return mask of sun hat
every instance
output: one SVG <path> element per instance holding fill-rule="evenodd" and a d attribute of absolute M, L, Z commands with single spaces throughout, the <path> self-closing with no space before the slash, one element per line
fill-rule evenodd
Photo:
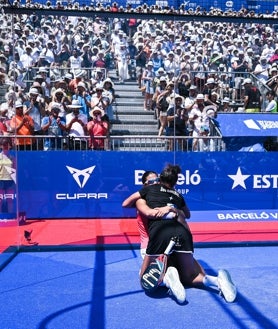
<path fill-rule="evenodd" d="M 72 108 L 81 108 L 82 107 L 79 102 L 78 100 L 72 100 L 72 103 L 68 105 L 67 106 L 67 107 Z"/>
<path fill-rule="evenodd" d="M 90 116 L 93 117 L 95 112 L 100 112 L 102 117 L 103 116 L 104 116 L 105 113 L 104 113 L 103 109 L 100 108 L 96 106 L 96 107 L 93 108 L 89 113 Z"/>

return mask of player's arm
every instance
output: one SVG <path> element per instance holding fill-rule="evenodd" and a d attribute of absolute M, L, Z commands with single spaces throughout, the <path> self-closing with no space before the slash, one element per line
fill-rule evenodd
<path fill-rule="evenodd" d="M 140 199 L 141 197 L 139 192 L 136 192 L 134 193 L 124 200 L 122 204 L 122 207 L 128 208 L 133 207 L 135 207 L 136 203 L 136 201 Z"/>
<path fill-rule="evenodd" d="M 136 207 L 139 212 L 143 215 L 148 218 L 160 218 L 172 211 L 175 211 L 176 213 L 176 210 L 169 206 L 162 207 L 153 209 L 149 207 L 144 199 L 138 199 L 136 202 Z"/>

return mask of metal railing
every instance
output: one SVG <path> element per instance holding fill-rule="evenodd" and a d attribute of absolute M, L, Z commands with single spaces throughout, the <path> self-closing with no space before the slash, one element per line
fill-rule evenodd
<path fill-rule="evenodd" d="M 100 137 L 81 136 L 77 138 L 69 136 L 50 136 L 46 135 L 34 136 L 11 135 L 9 136 L 0 136 L 0 150 L 3 146 L 3 144 L 8 145 L 9 148 L 20 151 L 56 151 L 71 150 L 75 151 L 86 150 L 122 151 L 203 151 L 225 151 L 225 145 L 221 136 L 202 136 L 198 137 L 184 136 L 164 136 L 144 135 L 146 136 L 131 135 Z M 99 149 L 94 149 L 90 146 L 92 140 L 99 141 L 103 140 L 104 147 Z"/>

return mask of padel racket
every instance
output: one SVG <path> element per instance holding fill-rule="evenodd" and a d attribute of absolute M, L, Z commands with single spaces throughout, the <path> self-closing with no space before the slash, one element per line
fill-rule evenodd
<path fill-rule="evenodd" d="M 141 278 L 141 285 L 144 290 L 148 292 L 150 292 L 156 289 L 160 284 L 163 280 L 163 278 L 167 268 L 167 263 L 169 254 L 172 250 L 176 243 L 174 238 L 172 238 L 163 254 L 158 256 L 148 267 L 143 274 Z"/>

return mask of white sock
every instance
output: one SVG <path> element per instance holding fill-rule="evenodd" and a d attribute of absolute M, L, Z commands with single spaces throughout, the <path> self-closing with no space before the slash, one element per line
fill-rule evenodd
<path fill-rule="evenodd" d="M 212 286 L 216 287 L 214 286 L 218 287 L 218 280 L 217 276 L 205 275 L 203 279 L 203 282 L 204 286 L 208 287 Z"/>

